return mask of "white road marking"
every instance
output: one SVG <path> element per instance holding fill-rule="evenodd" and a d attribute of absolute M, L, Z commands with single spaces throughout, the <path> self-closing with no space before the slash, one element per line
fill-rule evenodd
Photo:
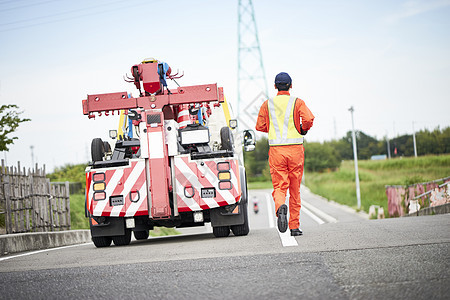
<path fill-rule="evenodd" d="M 337 219 L 331 216 L 319 209 L 305 201 L 302 201 L 302 206 L 313 213 L 320 218 L 328 223 L 336 223 L 337 221 Z"/>
<path fill-rule="evenodd" d="M 298 246 L 298 244 L 295 238 L 296 237 L 291 236 L 290 234 L 290 230 L 285 231 L 287 232 L 282 233 L 277 229 L 278 232 L 281 240 L 282 242 L 283 247 L 294 246 Z"/>
<path fill-rule="evenodd" d="M 331 216 L 305 201 L 302 201 L 302 211 L 310 217 L 317 223 L 321 225 L 325 223 L 336 223 L 337 219 Z M 296 239 L 290 235 L 290 231 L 287 231 L 284 233 L 279 232 L 278 228 L 277 228 L 283 247 L 294 246 L 298 246 Z M 269 194 L 265 193 L 266 203 L 267 201 L 269 224 L 269 228 L 275 227 L 275 217 L 273 211 L 274 211 L 273 202 Z"/>
<path fill-rule="evenodd" d="M 280 237 L 283 247 L 295 246 L 299 246 L 296 240 L 293 236 L 290 235 L 290 230 L 285 231 L 287 232 L 281 233 L 277 227 L 277 231 Z M 274 211 L 274 207 L 273 202 L 270 197 L 269 194 L 265 193 L 265 196 L 267 204 L 269 223 L 269 228 L 274 228 L 275 226 L 275 217 L 273 211 Z"/>
<path fill-rule="evenodd" d="M 325 222 L 314 214 L 304 206 L 302 206 L 301 210 L 314 220 L 316 222 L 320 225 L 325 223 Z"/>
<path fill-rule="evenodd" d="M 31 255 L 41 253 L 50 251 L 57 250 L 74 247 L 89 245 L 91 245 L 94 243 L 90 242 L 88 243 L 78 244 L 74 245 L 64 246 L 46 249 L 29 252 L 17 255 L 10 256 L 4 257 L 0 257 L 0 261 L 2 261 L 14 258 Z"/>
<path fill-rule="evenodd" d="M 273 228 L 275 227 L 274 216 L 273 212 L 274 208 L 272 206 L 272 202 L 274 201 L 271 201 L 270 197 L 266 192 L 265 195 L 267 206 L 268 214 L 269 224 L 269 228 Z"/>

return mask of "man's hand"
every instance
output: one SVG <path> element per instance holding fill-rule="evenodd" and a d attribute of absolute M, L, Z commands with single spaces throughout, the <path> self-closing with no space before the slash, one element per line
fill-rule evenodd
<path fill-rule="evenodd" d="M 301 135 L 306 135 L 308 131 L 303 130 L 302 125 L 300 125 L 300 131 Z"/>

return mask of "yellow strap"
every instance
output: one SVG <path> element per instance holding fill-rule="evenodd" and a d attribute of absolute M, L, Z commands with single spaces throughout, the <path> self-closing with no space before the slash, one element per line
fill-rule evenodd
<path fill-rule="evenodd" d="M 224 114 L 226 119 L 226 123 L 228 127 L 229 125 L 230 117 L 230 113 L 227 101 L 225 95 L 224 97 L 224 102 L 222 103 Z"/>
<path fill-rule="evenodd" d="M 124 122 L 125 120 L 126 122 L 127 116 L 125 114 L 125 110 L 121 110 L 120 113 L 119 123 L 118 128 L 118 136 L 123 136 L 124 134 L 123 130 Z"/>

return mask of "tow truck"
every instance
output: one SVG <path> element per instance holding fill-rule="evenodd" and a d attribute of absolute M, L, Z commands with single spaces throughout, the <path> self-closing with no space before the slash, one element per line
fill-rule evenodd
<path fill-rule="evenodd" d="M 131 76 L 126 76 L 125 80 L 134 84 L 139 92 L 139 97 L 133 97 L 126 92 L 119 92 L 89 95 L 82 102 L 83 114 L 94 120 L 96 116 L 121 115 L 124 120 L 122 130 L 109 130 L 109 137 L 115 141 L 114 146 L 98 137 L 91 141 L 91 160 L 86 169 L 85 213 L 90 222 L 92 240 L 96 247 L 109 247 L 113 241 L 117 246 L 130 244 L 132 231 L 136 240 L 147 239 L 154 227 L 172 227 L 176 228 L 202 226 L 210 221 L 214 237 L 228 237 L 231 231 L 236 237 L 249 234 L 247 181 L 243 159 L 243 151 L 252 151 L 255 147 L 255 133 L 251 130 L 239 131 L 237 120 L 233 118 L 233 112 L 223 93 L 223 88 L 214 83 L 191 86 L 179 86 L 176 80 L 184 75 L 173 74 L 169 64 L 151 58 L 131 67 Z M 168 86 L 169 79 L 177 84 L 176 89 Z"/>

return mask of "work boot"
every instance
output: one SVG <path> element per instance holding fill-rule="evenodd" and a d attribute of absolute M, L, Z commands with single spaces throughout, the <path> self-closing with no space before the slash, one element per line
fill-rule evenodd
<path fill-rule="evenodd" d="M 278 220 L 277 219 L 278 230 L 282 233 L 286 232 L 288 226 L 287 215 L 287 206 L 284 204 L 280 206 L 277 212 Z"/>
<path fill-rule="evenodd" d="M 291 236 L 298 236 L 302 235 L 302 231 L 298 228 L 299 229 L 293 229 L 289 230 L 291 231 Z"/>

